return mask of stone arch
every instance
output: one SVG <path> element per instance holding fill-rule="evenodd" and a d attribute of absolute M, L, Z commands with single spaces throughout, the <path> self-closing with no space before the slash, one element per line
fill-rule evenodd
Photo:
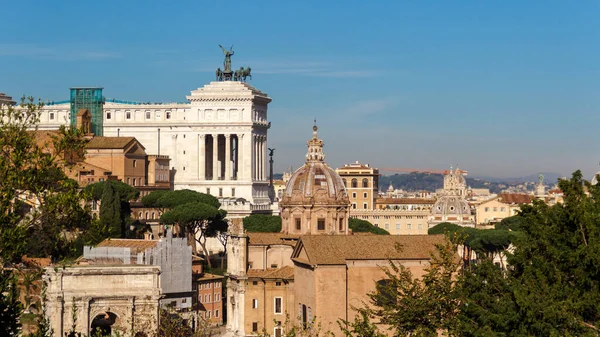
<path fill-rule="evenodd" d="M 90 323 L 90 333 L 95 336 L 96 331 L 100 332 L 101 336 L 111 336 L 115 327 L 119 324 L 119 316 L 113 312 L 109 311 L 103 311 L 105 312 L 100 312 L 94 315 Z"/>

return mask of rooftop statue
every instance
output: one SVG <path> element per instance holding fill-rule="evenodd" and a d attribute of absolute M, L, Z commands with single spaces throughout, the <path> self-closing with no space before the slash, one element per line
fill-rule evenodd
<path fill-rule="evenodd" d="M 227 73 L 232 71 L 231 66 L 231 56 L 235 55 L 233 49 L 232 51 L 233 45 L 231 46 L 229 50 L 227 50 L 221 45 L 218 46 L 222 49 L 222 50 L 225 56 L 224 65 L 224 72 Z"/>

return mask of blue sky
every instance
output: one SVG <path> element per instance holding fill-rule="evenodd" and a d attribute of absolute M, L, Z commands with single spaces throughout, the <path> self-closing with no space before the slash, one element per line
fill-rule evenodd
<path fill-rule="evenodd" d="M 211 81 L 224 56 L 217 45 L 234 46 L 233 67 L 251 65 L 254 77 L 251 84 L 273 97 L 269 110 L 269 147 L 276 147 L 276 171 L 302 164 L 313 121 L 316 117 L 330 166 L 359 161 L 379 167 L 444 168 L 457 164 L 474 175 L 509 177 L 545 171 L 566 174 L 581 168 L 588 177 L 600 168 L 600 133 L 596 131 L 600 118 L 600 1 L 335 1 L 12 1 L 3 4 L 3 18 L 0 22 L 0 90 L 16 97 L 25 94 L 52 100 L 67 99 L 69 86 L 103 86 L 107 98 L 146 101 L 184 101 L 188 92 Z"/>

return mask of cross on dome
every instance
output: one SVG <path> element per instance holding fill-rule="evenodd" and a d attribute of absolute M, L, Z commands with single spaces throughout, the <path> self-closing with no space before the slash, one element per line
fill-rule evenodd
<path fill-rule="evenodd" d="M 325 158 L 323 151 L 323 147 L 324 145 L 323 141 L 318 138 L 317 132 L 318 128 L 316 124 L 316 120 L 315 118 L 313 129 L 313 137 L 307 142 L 308 150 L 306 157 L 306 162 L 323 162 Z"/>

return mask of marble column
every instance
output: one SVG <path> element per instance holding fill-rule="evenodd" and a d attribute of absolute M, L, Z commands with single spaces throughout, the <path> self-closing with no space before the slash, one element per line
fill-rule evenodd
<path fill-rule="evenodd" d="M 267 180 L 266 179 L 266 162 L 265 157 L 266 151 L 266 138 L 265 136 L 261 136 L 261 147 L 260 151 L 261 161 L 261 181 Z"/>
<path fill-rule="evenodd" d="M 205 180 L 206 178 L 205 167 L 206 169 L 206 153 L 205 144 L 206 138 L 204 134 L 198 134 L 199 144 L 198 163 L 199 167 L 198 174 L 199 175 L 198 179 L 201 180 Z"/>
<path fill-rule="evenodd" d="M 253 135 L 253 147 L 252 152 L 253 166 L 253 170 L 252 180 L 257 180 L 257 176 L 258 168 L 257 170 L 258 165 L 258 161 L 257 154 L 258 153 L 257 148 L 258 141 L 256 135 Z"/>
<path fill-rule="evenodd" d="M 212 134 L 213 142 L 213 151 L 212 155 L 213 159 L 213 169 L 212 180 L 218 180 L 219 176 L 218 152 L 218 134 Z"/>
<path fill-rule="evenodd" d="M 225 175 L 224 180 L 231 180 L 231 143 L 230 138 L 231 140 L 231 134 L 225 134 L 225 160 L 224 158 L 225 164 Z"/>

